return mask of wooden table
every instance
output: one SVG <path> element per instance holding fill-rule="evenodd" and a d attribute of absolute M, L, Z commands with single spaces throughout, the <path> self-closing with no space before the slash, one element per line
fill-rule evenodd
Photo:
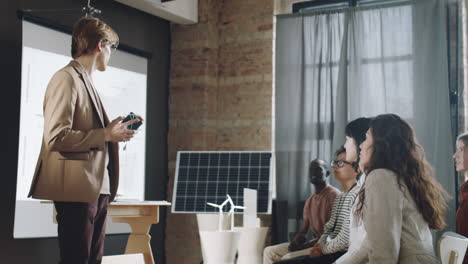
<path fill-rule="evenodd" d="M 108 216 L 112 217 L 112 221 L 118 223 L 128 223 L 131 227 L 132 231 L 128 238 L 125 254 L 142 253 L 144 254 L 146 264 L 155 264 L 150 243 L 151 237 L 149 233 L 152 224 L 156 224 L 159 223 L 159 206 L 170 206 L 171 204 L 165 201 L 143 201 L 141 202 L 112 202 L 108 208 Z"/>
<path fill-rule="evenodd" d="M 131 227 L 131 232 L 129 236 L 125 252 L 125 254 L 143 253 L 145 258 L 145 264 L 155 264 L 150 243 L 151 237 L 149 233 L 152 224 L 156 224 L 159 223 L 159 206 L 170 206 L 171 204 L 166 201 L 120 201 L 118 202 L 112 202 L 109 206 L 107 215 L 111 217 L 113 222 L 120 223 L 128 223 Z M 54 222 L 56 222 L 56 214 L 54 209 Z M 50 201 L 46 201 L 46 203 L 51 203 Z"/>

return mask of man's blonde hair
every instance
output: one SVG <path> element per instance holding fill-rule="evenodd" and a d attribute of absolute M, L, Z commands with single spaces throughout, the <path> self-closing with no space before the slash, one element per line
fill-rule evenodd
<path fill-rule="evenodd" d="M 102 40 L 108 41 L 112 44 L 118 44 L 119 38 L 116 32 L 108 25 L 104 22 L 97 18 L 89 17 L 82 17 L 74 26 L 72 36 L 72 41 L 71 56 L 75 59 L 83 55 L 91 54 L 95 49 L 97 44 Z"/>

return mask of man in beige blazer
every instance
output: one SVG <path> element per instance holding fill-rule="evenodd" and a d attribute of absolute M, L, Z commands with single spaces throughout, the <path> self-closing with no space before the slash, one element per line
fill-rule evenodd
<path fill-rule="evenodd" d="M 128 125 L 142 120 L 141 118 L 122 123 L 123 117 L 119 117 L 110 122 L 92 79 L 92 73 L 96 70 L 105 71 L 112 51 L 118 45 L 118 36 L 108 25 L 96 18 L 82 18 L 75 24 L 72 36 L 72 56 L 74 60 L 54 74 L 47 87 L 44 102 L 44 130 L 42 146 L 29 194 L 32 198 L 53 200 L 57 212 L 58 232 L 60 252 L 60 264 L 90 264 L 101 263 L 105 234 L 105 225 L 108 203 L 114 199 L 118 188 L 119 174 L 118 142 L 130 140 L 136 131 L 126 129 Z"/>

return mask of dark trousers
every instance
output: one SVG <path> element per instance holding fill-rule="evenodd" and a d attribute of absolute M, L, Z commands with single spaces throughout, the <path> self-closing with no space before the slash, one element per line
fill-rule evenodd
<path fill-rule="evenodd" d="M 338 258 L 345 254 L 345 252 L 336 252 L 338 253 L 334 253 L 320 256 L 315 258 L 311 258 L 308 256 L 303 256 L 291 259 L 274 262 L 274 264 L 331 264 L 335 262 Z"/>
<path fill-rule="evenodd" d="M 96 202 L 91 203 L 73 202 L 54 202 L 55 207 L 57 212 L 58 234 L 60 253 L 60 260 L 59 264 L 100 264 L 102 259 L 105 236 L 106 219 L 109 200 L 109 195 L 103 195 L 101 194 Z"/>

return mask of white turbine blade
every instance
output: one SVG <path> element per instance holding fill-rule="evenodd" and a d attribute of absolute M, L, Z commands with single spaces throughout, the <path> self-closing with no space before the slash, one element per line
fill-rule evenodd
<path fill-rule="evenodd" d="M 235 206 L 233 201 L 229 194 L 227 194 L 228 200 L 230 204 L 231 208 L 230 207 L 230 212 L 235 210 L 234 209 Z"/>
<path fill-rule="evenodd" d="M 222 208 L 222 206 L 212 203 L 207 203 L 207 205 L 211 205 L 210 206 L 218 208 Z"/>
<path fill-rule="evenodd" d="M 229 194 L 227 194 L 228 200 L 232 208 L 234 205 L 233 200 L 231 198 Z"/>
<path fill-rule="evenodd" d="M 227 199 L 219 206 L 223 207 L 230 201 Z"/>
<path fill-rule="evenodd" d="M 234 206 L 235 209 L 241 209 L 245 210 L 247 208 L 243 206 Z"/>

